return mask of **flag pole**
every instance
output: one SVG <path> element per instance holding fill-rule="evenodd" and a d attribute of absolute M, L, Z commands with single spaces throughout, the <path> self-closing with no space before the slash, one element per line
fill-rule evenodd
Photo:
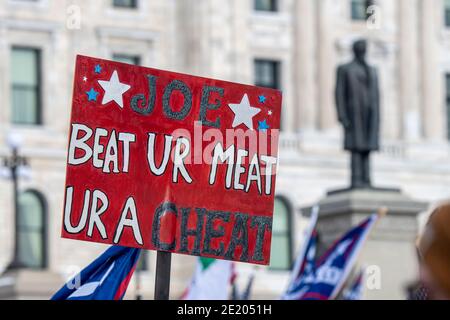
<path fill-rule="evenodd" d="M 171 259 L 171 252 L 157 251 L 156 269 L 155 276 L 155 285 L 154 300 L 169 300 L 170 284 Z"/>
<path fill-rule="evenodd" d="M 377 211 L 377 213 L 379 217 L 380 218 L 382 218 L 386 216 L 388 211 L 388 208 L 386 207 L 380 207 Z M 380 219 L 379 218 L 376 223 L 377 225 L 378 223 Z"/>

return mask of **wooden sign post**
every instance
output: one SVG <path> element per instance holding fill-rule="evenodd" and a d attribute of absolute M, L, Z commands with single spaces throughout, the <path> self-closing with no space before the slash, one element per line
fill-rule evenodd
<path fill-rule="evenodd" d="M 155 300 L 169 300 L 170 284 L 171 260 L 171 253 L 169 252 L 158 251 L 157 254 L 156 268 L 155 279 L 155 290 L 154 294 Z"/>
<path fill-rule="evenodd" d="M 78 56 L 76 62 L 68 150 L 62 236 L 66 238 L 154 250 L 158 251 L 155 298 L 165 299 L 169 296 L 170 252 L 238 261 L 265 265 L 269 263 L 276 170 L 278 161 L 277 150 L 281 105 L 281 93 L 276 90 L 187 75 L 83 56 Z"/>

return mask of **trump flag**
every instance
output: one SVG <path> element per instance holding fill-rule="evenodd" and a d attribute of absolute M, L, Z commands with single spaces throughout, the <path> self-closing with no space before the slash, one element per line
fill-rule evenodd
<path fill-rule="evenodd" d="M 309 226 L 306 231 L 304 244 L 300 251 L 292 272 L 290 283 L 282 299 L 289 300 L 296 300 L 304 294 L 309 287 L 306 284 L 314 280 L 315 273 L 317 238 L 316 224 L 318 215 L 318 208 L 317 206 L 313 208 Z"/>
<path fill-rule="evenodd" d="M 123 247 L 119 246 L 113 246 L 108 249 L 99 257 L 63 286 L 50 300 L 121 300 L 125 294 L 129 282 L 133 274 L 141 249 Z"/>
<path fill-rule="evenodd" d="M 343 286 L 367 237 L 369 232 L 379 217 L 377 214 L 373 214 L 358 225 L 347 232 L 344 236 L 337 240 L 331 248 L 314 263 L 311 262 L 313 252 L 315 255 L 315 247 L 314 232 L 312 235 L 314 246 L 313 251 L 306 255 L 305 265 L 308 266 L 299 276 L 295 287 L 290 290 L 285 298 L 287 299 L 310 300 L 327 300 L 336 298 Z"/>
<path fill-rule="evenodd" d="M 360 269 L 357 275 L 353 280 L 349 287 L 345 290 L 344 289 L 343 298 L 345 300 L 361 300 L 361 299 L 363 292 L 364 273 L 364 269 Z"/>

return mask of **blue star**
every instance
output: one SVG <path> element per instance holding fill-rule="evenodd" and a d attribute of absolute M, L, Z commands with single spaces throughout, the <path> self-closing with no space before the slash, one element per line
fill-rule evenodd
<path fill-rule="evenodd" d="M 267 98 L 263 95 L 261 95 L 257 98 L 259 98 L 259 102 L 261 103 L 265 103 L 266 99 Z"/>
<path fill-rule="evenodd" d="M 266 130 L 270 128 L 271 127 L 267 124 L 266 119 L 262 121 L 258 121 L 258 130 Z"/>
<path fill-rule="evenodd" d="M 101 73 L 102 69 L 102 67 L 98 64 L 94 66 L 96 67 L 95 68 L 94 72 L 98 74 Z"/>
<path fill-rule="evenodd" d="M 88 91 L 86 91 L 86 93 L 88 96 L 88 101 L 96 101 L 97 97 L 99 93 L 100 92 L 95 91 L 94 88 L 92 88 Z"/>

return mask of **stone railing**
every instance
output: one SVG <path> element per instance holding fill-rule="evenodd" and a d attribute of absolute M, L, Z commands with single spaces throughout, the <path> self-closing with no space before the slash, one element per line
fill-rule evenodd
<path fill-rule="evenodd" d="M 310 139 L 296 133 L 283 133 L 280 134 L 279 147 L 280 152 L 291 154 L 305 152 L 309 149 L 305 146 L 315 145 L 314 149 L 323 149 L 332 147 L 334 150 L 337 145 L 341 145 L 341 140 L 337 137 L 332 137 L 329 135 L 322 135 L 318 134 L 313 136 L 311 140 L 315 142 L 306 142 L 305 139 Z M 383 156 L 391 158 L 404 159 L 407 155 L 407 144 L 401 141 L 382 141 L 381 144 L 379 153 Z M 341 150 L 340 148 L 335 150 Z"/>
<path fill-rule="evenodd" d="M 380 153 L 385 156 L 387 156 L 393 158 L 405 158 L 407 154 L 407 146 L 402 142 L 383 142 L 381 146 L 380 147 Z"/>

